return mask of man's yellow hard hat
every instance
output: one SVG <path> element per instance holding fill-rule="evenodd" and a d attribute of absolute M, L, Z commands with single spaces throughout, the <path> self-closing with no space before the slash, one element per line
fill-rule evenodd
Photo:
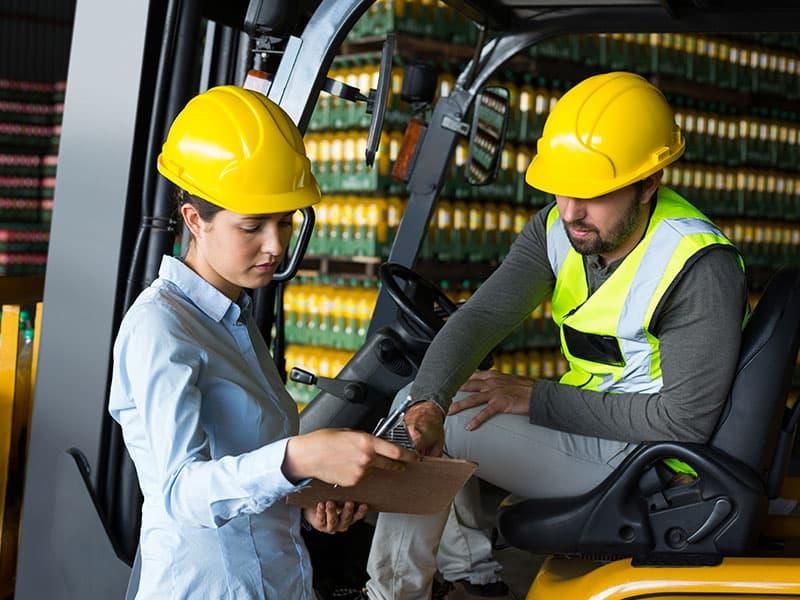
<path fill-rule="evenodd" d="M 526 172 L 526 182 L 533 187 L 554 195 L 586 199 L 612 192 L 651 175 L 679 158 L 684 151 L 685 141 L 681 131 L 674 121 L 673 111 L 660 91 L 641 76 L 627 72 L 612 72 L 587 78 L 572 88 L 559 99 L 546 121 L 542 136 L 537 143 L 537 152 Z"/>
<path fill-rule="evenodd" d="M 310 206 L 320 201 L 320 189 L 312 173 L 300 132 L 287 114 L 276 104 L 260 94 L 234 86 L 218 86 L 194 97 L 178 115 L 172 124 L 158 160 L 158 171 L 166 178 L 191 194 L 226 209 L 242 214 L 262 214 L 287 212 Z"/>

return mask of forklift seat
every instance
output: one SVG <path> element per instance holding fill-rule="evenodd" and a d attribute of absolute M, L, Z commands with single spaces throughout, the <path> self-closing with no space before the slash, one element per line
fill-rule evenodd
<path fill-rule="evenodd" d="M 652 442 L 640 444 L 606 480 L 582 496 L 554 499 L 529 499 L 501 511 L 498 524 L 500 532 L 511 545 L 539 554 L 551 554 L 610 560 L 627 557 L 646 564 L 715 564 L 724 556 L 747 555 L 757 540 L 770 498 L 777 497 L 787 466 L 800 412 L 800 401 L 791 408 L 785 407 L 800 342 L 800 268 L 783 268 L 773 278 L 744 328 L 737 372 L 719 422 L 708 443 Z M 691 465 L 699 476 L 690 483 L 671 487 L 662 460 L 675 457 Z"/>

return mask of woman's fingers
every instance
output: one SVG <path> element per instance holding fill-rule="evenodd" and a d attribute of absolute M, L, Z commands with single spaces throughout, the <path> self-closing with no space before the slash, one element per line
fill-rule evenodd
<path fill-rule="evenodd" d="M 346 501 L 338 517 L 338 526 L 337 531 L 342 532 L 347 530 L 353 522 L 355 508 L 353 501 Z"/>
<path fill-rule="evenodd" d="M 371 467 L 401 472 L 406 470 L 406 465 L 402 462 L 394 460 L 391 460 L 381 455 L 375 455 L 372 460 L 370 466 Z"/>
<path fill-rule="evenodd" d="M 399 463 L 415 461 L 419 460 L 417 454 L 384 439 L 371 437 L 374 445 L 373 447 L 376 454 L 376 458 L 385 457 L 395 462 L 400 461 Z"/>
<path fill-rule="evenodd" d="M 369 506 L 363 503 L 358 506 L 353 518 L 353 522 L 361 521 L 366 515 L 369 510 Z"/>
<path fill-rule="evenodd" d="M 357 504 L 352 501 L 346 501 L 342 506 L 331 500 L 324 502 L 319 502 L 314 508 L 313 523 L 312 519 L 308 519 L 312 526 L 319 531 L 330 534 L 346 531 L 354 523 L 363 519 L 367 514 L 369 507 L 365 504 Z"/>
<path fill-rule="evenodd" d="M 336 503 L 333 501 L 327 501 L 325 504 L 325 510 L 326 524 L 325 531 L 328 533 L 335 533 L 339 525 L 340 518 L 339 515 L 339 510 Z"/>

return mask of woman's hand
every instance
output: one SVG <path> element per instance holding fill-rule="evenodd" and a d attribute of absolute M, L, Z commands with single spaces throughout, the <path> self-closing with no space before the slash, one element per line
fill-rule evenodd
<path fill-rule="evenodd" d="M 303 518 L 315 529 L 324 533 L 333 534 L 346 531 L 352 524 L 364 518 L 369 508 L 366 504 L 359 504 L 357 509 L 352 501 L 346 501 L 343 507 L 338 506 L 336 502 L 330 501 L 316 503 L 316 507 L 303 508 Z"/>
<path fill-rule="evenodd" d="M 363 479 L 370 469 L 376 468 L 397 471 L 405 470 L 405 462 L 420 460 L 415 453 L 367 433 L 346 430 L 322 429 L 310 433 L 291 437 L 287 444 L 282 469 L 285 476 L 291 481 L 298 481 L 307 478 L 314 478 L 334 485 L 353 486 Z"/>
<path fill-rule="evenodd" d="M 466 424 L 465 429 L 470 431 L 475 429 L 496 414 L 503 413 L 525 415 L 529 414 L 531 393 L 534 380 L 526 377 L 507 375 L 493 370 L 488 371 L 477 371 L 470 378 L 459 390 L 466 392 L 477 392 L 461 400 L 451 404 L 448 415 L 455 414 L 469 408 L 485 404 L 485 408 Z"/>

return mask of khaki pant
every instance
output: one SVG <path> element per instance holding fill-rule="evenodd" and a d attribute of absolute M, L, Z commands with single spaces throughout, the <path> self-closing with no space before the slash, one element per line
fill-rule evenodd
<path fill-rule="evenodd" d="M 531 425 L 526 416 L 498 414 L 470 433 L 463 426 L 483 407 L 475 407 L 445 419 L 446 455 L 468 459 L 479 464 L 477 475 L 521 498 L 540 498 L 572 496 L 586 492 L 604 480 L 636 445 L 623 442 L 582 436 Z M 465 578 L 476 584 L 495 581 L 500 565 L 492 559 L 489 533 L 491 525 L 482 522 L 477 482 L 471 481 L 459 493 L 451 509 L 435 515 L 411 515 L 383 513 L 379 516 L 368 563 L 368 594 L 372 600 L 427 600 L 430 596 L 432 580 L 437 569 L 450 581 Z M 408 392 L 407 387 L 398 393 L 395 404 L 405 398 Z M 453 400 L 462 399 L 470 394 L 460 393 Z"/>

